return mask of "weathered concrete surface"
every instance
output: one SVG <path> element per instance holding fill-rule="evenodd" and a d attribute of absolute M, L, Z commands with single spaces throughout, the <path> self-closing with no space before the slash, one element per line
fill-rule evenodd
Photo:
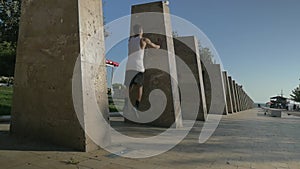
<path fill-rule="evenodd" d="M 243 110 L 247 110 L 248 109 L 247 106 L 246 94 L 243 88 L 241 88 L 242 94 Z"/>
<path fill-rule="evenodd" d="M 177 62 L 179 62 L 178 59 L 181 59 L 190 69 L 196 80 L 198 91 L 199 89 L 200 103 L 195 103 L 195 99 L 192 97 L 196 95 L 194 90 L 186 90 L 190 93 L 186 93 L 190 97 L 183 100 L 181 100 L 181 104 L 182 112 L 183 119 L 189 119 L 194 120 L 196 116 L 197 118 L 195 119 L 199 120 L 204 121 L 206 120 L 207 112 L 206 103 L 203 80 L 202 74 L 202 70 L 199 52 L 197 39 L 193 36 L 190 36 L 186 37 L 178 37 L 174 38 L 174 41 L 175 53 L 178 58 L 177 57 Z M 190 88 L 192 82 L 184 80 L 187 75 L 187 73 L 191 73 L 189 72 L 185 72 L 185 71 L 179 63 L 177 63 L 178 82 L 180 87 L 183 88 Z M 189 108 L 194 104 L 199 104 L 199 110 L 197 115 L 194 115 L 190 114 Z"/>
<path fill-rule="evenodd" d="M 43 145 L 33 142 L 28 142 L 17 140 L 6 133 L 9 127 L 7 124 L 0 124 L 0 158 L 1 168 L 16 169 L 25 169 L 64 168 L 68 169 L 89 168 L 99 169 L 104 168 L 113 169 L 117 168 L 124 169 L 136 169 L 145 168 L 180 169 L 184 168 L 195 169 L 234 169 L 238 168 L 247 169 L 274 169 L 276 168 L 299 169 L 300 163 L 300 130 L 300 118 L 285 115 L 281 118 L 274 118 L 266 116 L 259 109 L 253 109 L 228 116 L 224 116 L 212 137 L 205 144 L 199 144 L 198 139 L 203 123 L 198 121 L 193 129 L 188 136 L 173 149 L 160 155 L 144 159 L 130 159 L 112 155 L 108 152 L 101 150 L 88 153 L 83 153 L 60 149 Z M 127 125 L 113 121 L 111 124 L 115 129 L 123 132 L 127 135 L 138 135 L 139 138 L 147 136 L 147 134 L 161 132 L 161 128 L 143 126 Z"/>
<path fill-rule="evenodd" d="M 207 70 L 204 63 L 203 64 L 203 60 L 201 60 L 202 74 L 204 86 L 205 98 L 206 102 L 207 112 L 208 113 L 210 112 L 211 104 L 212 97 L 211 84 L 210 78 Z M 207 62 L 206 64 L 208 64 Z M 201 56 L 200 57 L 201 59 Z"/>
<path fill-rule="evenodd" d="M 245 110 L 247 109 L 246 106 L 245 93 L 243 89 L 241 88 L 242 101 L 241 99 L 242 103 L 242 109 Z"/>
<path fill-rule="evenodd" d="M 246 101 L 246 109 L 252 109 L 254 107 L 254 103 L 252 99 L 251 99 L 247 93 L 245 93 Z"/>
<path fill-rule="evenodd" d="M 144 36 L 149 38 L 153 42 L 161 46 L 161 50 L 153 49 L 147 49 L 145 52 L 144 62 L 146 70 L 144 76 L 144 88 L 142 101 L 140 105 L 140 111 L 148 111 L 151 107 L 157 105 L 150 105 L 149 97 L 151 92 L 156 89 L 160 89 L 165 94 L 167 101 L 166 106 L 162 113 L 157 111 L 153 112 L 147 112 L 153 114 L 160 113 L 156 119 L 151 122 L 146 124 L 163 127 L 169 127 L 174 124 L 177 128 L 182 126 L 182 121 L 178 89 L 176 64 L 172 32 L 171 23 L 168 5 L 164 2 L 154 2 L 152 3 L 144 4 L 132 6 L 131 13 L 132 13 L 131 20 L 131 28 L 138 24 L 142 26 L 144 31 Z M 154 98 L 161 98 L 160 96 L 154 94 Z M 140 119 L 143 119 L 143 113 L 140 114 Z M 134 35 L 132 31 L 130 35 Z"/>
<path fill-rule="evenodd" d="M 233 113 L 233 107 L 231 94 L 231 90 L 229 82 L 228 76 L 226 71 L 223 71 L 224 89 L 225 87 L 226 96 L 226 100 L 228 111 L 228 113 Z"/>
<path fill-rule="evenodd" d="M 236 109 L 238 113 L 240 111 L 240 107 L 239 100 L 241 98 L 239 98 L 237 85 L 234 79 L 233 81 L 233 85 L 235 93 L 236 103 L 236 107 L 238 109 Z"/>
<path fill-rule="evenodd" d="M 232 101 L 232 108 L 233 112 L 237 112 L 236 98 L 234 85 L 233 82 L 232 77 L 230 76 L 228 76 L 228 78 L 230 89 Z"/>
<path fill-rule="evenodd" d="M 210 103 L 208 112 L 212 114 L 222 114 L 226 115 L 228 114 L 228 110 L 226 100 L 226 94 L 223 81 L 223 76 L 220 65 L 218 64 L 213 64 L 201 58 L 202 65 L 205 72 L 203 74 L 204 83 L 205 91 L 206 101 Z"/>
<path fill-rule="evenodd" d="M 247 94 L 247 109 L 249 109 L 254 108 L 252 107 L 254 103 L 252 103 L 250 98 Z"/>
<path fill-rule="evenodd" d="M 248 95 L 248 109 L 254 108 L 254 102 Z"/>
<path fill-rule="evenodd" d="M 254 103 L 252 99 L 251 99 L 247 93 L 245 93 L 246 97 L 246 107 L 247 109 L 251 109 L 254 108 Z"/>
<path fill-rule="evenodd" d="M 239 100 L 238 98 L 239 106 L 239 110 L 242 111 L 243 111 L 243 101 L 242 103 L 243 98 L 241 89 L 241 85 L 237 84 L 237 90 L 238 96 Z"/>
<path fill-rule="evenodd" d="M 89 131 L 97 131 L 96 136 L 103 145 L 109 144 L 108 129 L 103 125 L 108 116 L 108 104 L 106 92 L 106 72 L 104 59 L 104 46 L 102 6 L 101 0 L 90 0 L 80 1 L 76 0 L 62 1 L 30 0 L 32 1 L 22 1 L 22 9 L 16 65 L 12 115 L 11 133 L 14 135 L 28 137 L 49 142 L 83 151 L 89 151 L 98 149 L 98 146 L 86 135 L 84 130 Z M 97 102 L 104 117 L 103 121 L 94 121 L 97 107 Z M 75 63 L 78 58 L 78 64 L 75 70 L 75 74 L 76 80 L 72 83 L 73 74 Z M 74 85 L 77 98 L 73 103 L 72 86 Z M 94 88 L 95 92 L 89 84 L 95 84 Z M 78 118 L 75 110 L 75 106 L 78 111 Z M 96 93 L 95 100 L 92 96 Z M 82 122 L 81 126 L 78 119 Z"/>

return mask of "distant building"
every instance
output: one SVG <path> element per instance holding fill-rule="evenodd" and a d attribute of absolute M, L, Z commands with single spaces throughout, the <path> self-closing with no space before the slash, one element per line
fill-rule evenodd
<path fill-rule="evenodd" d="M 286 109 L 288 103 L 287 99 L 288 101 L 288 99 L 282 96 L 274 96 L 276 97 L 271 97 L 270 100 L 270 108 Z"/>

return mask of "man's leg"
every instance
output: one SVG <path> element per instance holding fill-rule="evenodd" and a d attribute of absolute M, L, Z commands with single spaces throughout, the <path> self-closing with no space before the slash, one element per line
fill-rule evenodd
<path fill-rule="evenodd" d="M 133 89 L 135 88 L 135 84 L 131 84 L 129 88 L 129 94 L 128 92 L 129 96 L 131 92 L 132 94 Z"/>
<path fill-rule="evenodd" d="M 138 89 L 138 94 L 137 99 L 140 103 L 141 102 L 143 91 L 143 86 L 139 86 Z"/>
<path fill-rule="evenodd" d="M 139 105 L 142 99 L 143 90 L 143 86 L 141 85 L 137 85 L 137 89 L 138 87 L 137 91 L 138 89 L 136 103 L 135 104 L 136 108 L 139 108 Z"/>
<path fill-rule="evenodd" d="M 135 81 L 136 80 L 137 93 L 135 106 L 138 110 L 141 101 L 142 99 L 143 89 L 144 73 L 140 72 L 137 74 Z"/>
<path fill-rule="evenodd" d="M 130 93 L 132 93 L 134 85 L 133 82 L 133 72 L 131 71 L 126 71 L 125 78 L 125 83 L 124 83 L 126 87 L 125 96 L 125 102 L 124 106 L 123 111 L 126 111 L 130 106 L 129 107 L 130 101 Z"/>

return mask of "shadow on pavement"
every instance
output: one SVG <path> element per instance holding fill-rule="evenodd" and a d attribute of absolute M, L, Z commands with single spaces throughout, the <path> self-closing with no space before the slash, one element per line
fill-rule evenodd
<path fill-rule="evenodd" d="M 76 151 L 58 146 L 50 144 L 47 144 L 36 141 L 31 140 L 27 138 L 22 137 L 18 137 L 11 135 L 9 131 L 9 127 L 10 123 L 8 122 L 1 122 L 0 125 L 0 150 L 7 150 L 26 151 L 57 151 L 72 152 L 76 152 Z"/>

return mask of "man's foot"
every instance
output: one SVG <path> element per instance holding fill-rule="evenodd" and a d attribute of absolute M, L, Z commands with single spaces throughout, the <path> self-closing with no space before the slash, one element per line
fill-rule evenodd
<path fill-rule="evenodd" d="M 135 114 L 138 119 L 139 117 L 138 111 L 136 107 L 133 107 L 133 111 Z"/>
<path fill-rule="evenodd" d="M 139 118 L 138 110 L 140 102 L 137 100 L 136 99 L 135 107 L 134 105 L 133 109 L 135 113 L 137 118 Z"/>
<path fill-rule="evenodd" d="M 140 104 L 140 101 L 136 100 L 135 105 L 136 109 L 138 109 Z"/>

